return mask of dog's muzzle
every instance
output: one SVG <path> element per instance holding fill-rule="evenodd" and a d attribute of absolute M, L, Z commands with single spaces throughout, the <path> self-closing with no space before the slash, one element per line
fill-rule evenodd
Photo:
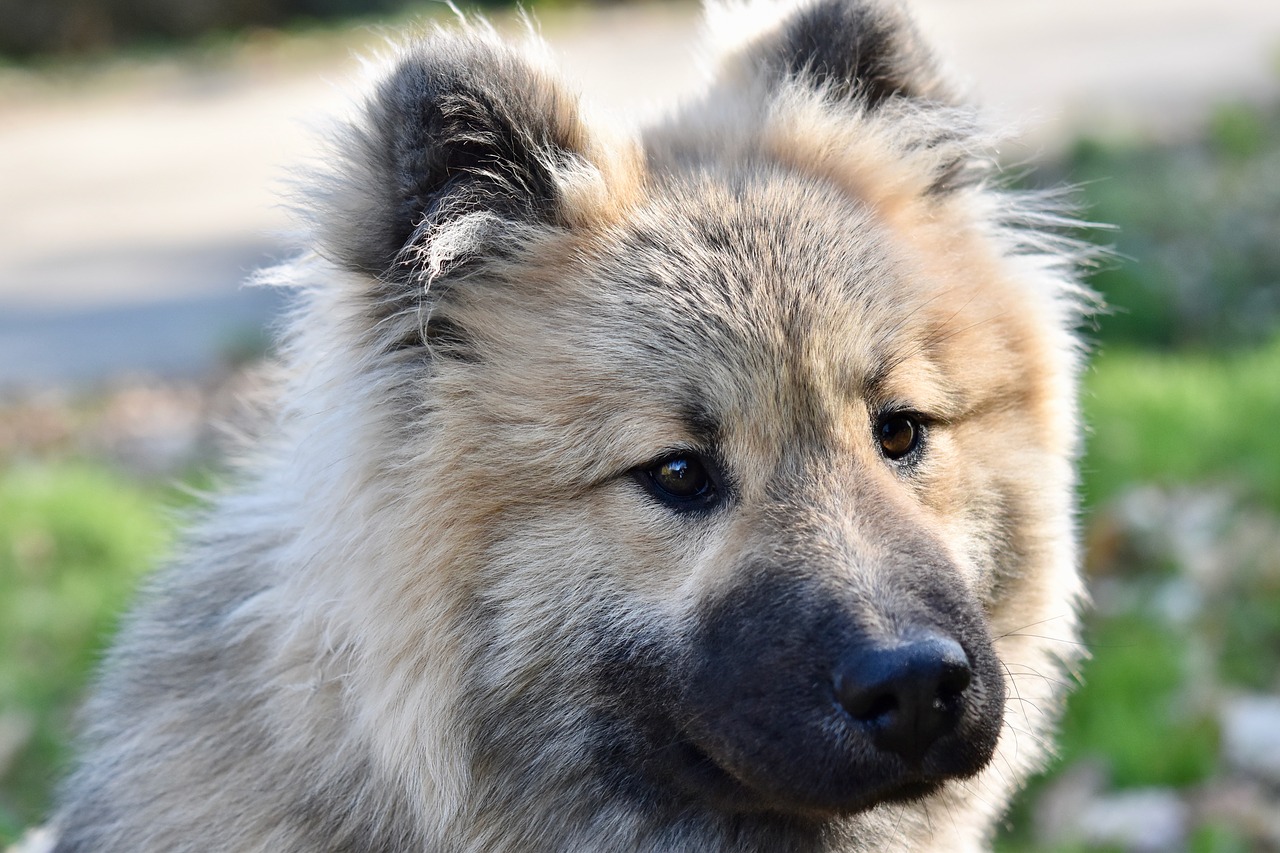
<path fill-rule="evenodd" d="M 765 571 L 704 607 L 689 646 L 692 650 L 669 723 L 676 731 L 657 764 L 684 792 L 722 809 L 816 816 L 854 813 L 882 803 L 916 799 L 938 790 L 947 780 L 975 775 L 992 759 L 1002 724 L 1005 686 L 978 606 L 959 589 L 945 589 L 944 582 L 922 590 L 920 577 L 876 601 L 807 577 Z"/>

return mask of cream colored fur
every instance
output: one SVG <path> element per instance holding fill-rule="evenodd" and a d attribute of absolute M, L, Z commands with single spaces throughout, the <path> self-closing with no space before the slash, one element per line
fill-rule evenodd
<path fill-rule="evenodd" d="M 788 21 L 808 5 L 713 9 L 710 30 L 731 37 L 707 94 L 633 139 L 590 125 L 545 62 L 471 24 L 400 50 L 314 197 L 313 249 L 267 278 L 296 292 L 267 421 L 192 531 L 179 557 L 150 583 L 109 657 L 89 708 L 82 757 L 57 818 L 61 851 L 984 850 L 1011 796 L 1045 760 L 1072 666 L 1079 657 L 1075 614 L 1083 598 L 1074 527 L 1080 349 L 1074 329 L 1090 300 L 1074 279 L 1078 250 L 1052 233 L 1062 220 L 1034 200 L 992 186 L 986 135 L 924 57 L 897 4 L 850 4 L 901 37 L 885 80 L 851 87 L 802 64 L 786 73 Z M 993 759 L 920 800 L 816 817 L 734 814 L 670 791 L 627 751 L 650 733 L 646 702 L 677 718 L 680 702 L 658 691 L 632 696 L 651 663 L 679 659 L 713 603 L 737 587 L 747 566 L 788 565 L 846 593 L 868 620 L 890 622 L 914 589 L 895 574 L 907 540 L 955 572 L 946 582 L 981 609 L 1008 695 Z M 714 514 L 680 516 L 646 496 L 635 480 L 656 457 L 704 442 L 684 404 L 712 412 L 732 495 Z M 928 456 L 909 472 L 877 456 L 868 424 L 895 404 L 930 415 Z M 664 669 L 655 684 L 685 683 Z"/>

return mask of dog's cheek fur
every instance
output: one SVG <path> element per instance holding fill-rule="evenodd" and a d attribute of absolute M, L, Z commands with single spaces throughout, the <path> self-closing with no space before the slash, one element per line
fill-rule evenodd
<path fill-rule="evenodd" d="M 991 220 L 973 215 L 983 198 L 961 195 L 901 220 L 897 233 L 916 247 L 923 279 L 936 283 L 940 295 L 921 313 L 922 338 L 930 343 L 930 360 L 946 372 L 947 382 L 966 389 L 965 413 L 946 432 L 948 473 L 931 499 L 955 546 L 977 568 L 973 582 L 983 596 L 1010 693 L 1005 734 L 992 770 L 975 783 L 992 798 L 1007 797 L 1010 776 L 1037 768 L 1045 758 L 1030 733 L 1049 731 L 1062 709 L 1063 694 L 1054 682 L 1068 679 L 1082 653 L 1075 616 L 1084 596 L 1077 568 L 1073 497 L 1079 428 L 1073 395 L 1062 391 L 1075 387 L 1082 353 L 1070 334 L 1083 299 L 1066 272 L 1037 254 L 1011 250 L 1015 236 L 997 229 L 974 228 L 972 223 Z"/>
<path fill-rule="evenodd" d="M 559 766 L 567 800 L 574 786 L 636 785 L 626 774 L 607 783 L 599 774 L 601 752 L 630 738 L 636 710 L 614 706 L 620 697 L 662 695 L 685 614 L 681 604 L 734 579 L 731 561 L 715 553 L 731 541 L 751 541 L 751 524 L 738 525 L 721 537 L 715 524 L 678 524 L 645 501 L 635 484 L 622 481 L 593 486 L 593 464 L 627 458 L 628 440 L 662 449 L 651 432 L 674 417 L 664 406 L 664 376 L 675 371 L 698 383 L 695 364 L 675 369 L 641 348 L 623 317 L 609 317 L 610 303 L 574 304 L 590 292 L 571 282 L 589 274 L 578 266 L 547 262 L 561 276 L 541 278 L 534 263 L 518 304 L 509 288 L 478 289 L 451 308 L 495 353 L 486 363 L 457 365 L 457 379 L 436 378 L 438 390 L 457 386 L 444 409 L 459 418 L 458 432 L 488 438 L 492 445 L 471 447 L 477 478 L 458 477 L 453 484 L 469 494 L 493 494 L 498 483 L 511 498 L 490 507 L 487 524 L 506 533 L 479 561 L 474 585 L 482 594 L 486 625 L 461 717 L 476 721 L 472 750 L 476 776 L 496 786 L 475 802 L 480 814 L 505 814 L 528 805 L 520 797 L 541 766 Z M 933 471 L 933 486 L 924 492 L 938 521 L 915 520 L 952 529 L 951 548 L 974 573 L 968 580 L 995 612 L 1009 604 L 993 592 L 999 560 L 1014 564 L 1016 544 L 1003 528 L 999 501 L 1007 494 L 980 474 L 985 462 L 997 460 L 1005 443 L 1033 448 L 1041 442 L 1032 420 L 1006 428 L 983 409 L 994 398 L 1003 414 L 1022 410 L 1023 356 L 1010 349 L 1010 330 L 986 328 L 980 337 L 936 342 L 935 349 L 952 345 L 1010 370 L 948 377 L 968 392 L 975 412 L 965 413 L 949 438 L 953 470 Z M 938 336 L 928 322 L 975 302 L 965 268 L 952 285 L 959 293 L 932 315 L 926 310 L 915 320 L 922 330 L 907 330 L 926 342 Z M 597 791 L 616 807 L 653 798 L 653 790 L 637 792 Z M 620 375 L 594 374 L 625 356 L 633 360 L 630 386 Z M 590 330 L 613 328 L 609 356 L 579 346 L 606 339 Z M 955 328 L 968 328 L 994 303 L 982 298 Z M 690 282 L 717 280 L 711 272 L 682 266 Z M 910 272 L 947 291 L 949 283 L 919 269 Z M 593 671 L 617 666 L 612 681 L 592 680 Z M 870 503 L 856 502 L 848 508 L 850 517 L 867 514 Z M 941 363 L 964 363 L 939 350 L 928 355 Z M 495 774 L 533 756 L 524 771 Z M 638 325 L 641 331 L 662 324 L 656 317 Z M 786 520 L 793 526 L 807 514 L 796 510 Z M 529 813 L 524 822 L 534 826 L 543 816 Z M 847 338 L 839 353 L 860 348 Z M 614 436 L 616 445 L 600 445 L 601 436 Z M 850 569 L 876 561 L 849 560 Z M 602 417 L 601 412 L 625 413 L 623 418 Z M 557 542 L 553 557 L 546 552 L 547 542 Z M 805 287 L 794 274 L 782 277 Z M 644 425 L 631 431 L 623 421 Z"/>
<path fill-rule="evenodd" d="M 672 420 L 672 411 L 644 405 L 677 396 L 673 388 L 620 385 L 620 375 L 593 375 L 593 368 L 627 357 L 642 365 L 645 358 L 622 318 L 609 319 L 609 304 L 579 304 L 585 269 L 548 262 L 545 278 L 534 263 L 525 268 L 533 285 L 516 298 L 508 288 L 475 289 L 475 306 L 462 297 L 452 308 L 494 354 L 482 365 L 460 365 L 454 382 L 436 379 L 436 389 L 458 388 L 445 407 L 458 421 L 452 432 L 485 436 L 474 452 L 505 448 L 494 458 L 472 464 L 489 476 L 452 482 L 468 494 L 510 494 L 487 509 L 484 524 L 512 535 L 476 564 L 483 575 L 474 579 L 500 628 L 487 635 L 470 680 L 486 686 L 472 695 L 460 716 L 477 721 L 477 776 L 486 777 L 522 745 L 540 744 L 538 763 L 566 768 L 563 785 L 599 789 L 599 745 L 628 736 L 627 729 L 608 725 L 609 699 L 626 691 L 590 680 L 592 667 L 624 662 L 643 682 L 645 659 L 658 671 L 667 665 L 681 627 L 679 602 L 701 585 L 732 581 L 730 563 L 710 557 L 720 542 L 715 529 L 681 528 L 644 505 L 634 484 L 591 490 L 591 466 L 625 458 L 627 437 L 653 443 L 653 435 L 628 429 L 623 419 L 655 426 Z M 1045 527 L 1058 514 L 1040 498 L 1028 501 L 1028 471 L 1065 473 L 1064 452 L 1051 441 L 1065 429 L 1025 388 L 1055 377 L 1055 366 L 1019 341 L 1020 330 L 998 307 L 1020 292 L 974 293 L 972 282 L 992 280 L 1006 270 L 976 263 L 960 269 L 910 269 L 909 278 L 932 286 L 903 302 L 917 328 L 902 329 L 902 318 L 887 318 L 928 360 L 953 371 L 945 381 L 966 392 L 923 497 L 935 518 L 918 520 L 950 531 L 949 543 L 974 590 L 983 596 L 996 629 L 1011 630 L 1038 620 L 1045 607 L 1070 608 L 1071 588 L 1044 591 L 1043 607 L 1014 587 L 1046 587 L 1051 577 L 1027 574 L 1027 566 L 1052 566 L 1061 555 L 1043 552 L 1043 542 L 1061 544 L 1061 533 Z M 491 791 L 482 814 L 523 807 L 520 793 L 536 773 L 532 766 Z M 583 810 L 598 817 L 632 798 L 601 792 Z M 700 561 L 687 548 L 654 548 L 662 542 L 699 542 L 709 546 Z M 663 368 L 659 358 L 654 374 L 696 375 L 696 369 Z M 689 280 L 717 280 L 716 275 L 681 266 Z M 1044 668 L 1052 663 L 1042 655 L 1013 665 Z M 612 625 L 614 643 L 603 643 L 599 622 Z M 552 541 L 560 543 L 553 562 L 539 548 Z M 604 353 L 575 346 L 612 340 Z M 670 319 L 658 316 L 639 325 L 645 330 Z M 617 446 L 599 446 L 601 435 L 615 437 Z M 602 418 L 601 411 L 626 412 L 622 419 Z M 613 334 L 590 332 L 617 322 Z M 481 330 L 489 315 L 502 319 Z M 968 369 L 975 361 L 996 369 Z M 949 296 L 935 300 L 934 286 Z M 549 258 L 560 249 L 547 244 Z"/>
<path fill-rule="evenodd" d="M 347 139 L 344 164 L 317 194 L 317 252 L 280 275 L 302 291 L 285 350 L 278 416 L 244 466 L 239 492 L 219 500 L 176 565 L 157 579 L 122 635 L 90 710 L 89 756 L 69 787 L 60 850 L 697 849 L 772 850 L 950 849 L 980 843 L 1013 789 L 1045 752 L 1040 740 L 1059 701 L 1058 666 L 1072 658 L 1078 584 L 1071 521 L 1075 415 L 1074 287 L 1059 255 L 1021 242 L 998 197 L 970 179 L 977 139 L 894 5 L 822 0 L 739 45 L 710 95 L 638 144 L 586 126 L 573 99 L 535 62 L 476 28 L 408 51 Z M 878 516 L 881 542 L 928 537 L 921 560 L 978 603 L 1007 676 L 1010 721 L 989 769 L 922 802 L 815 824 L 778 814 L 735 815 L 700 806 L 665 789 L 643 767 L 650 719 L 666 724 L 700 615 L 743 580 L 744 566 L 785 564 L 784 553 L 864 594 L 866 606 L 892 610 L 906 600 L 874 547 L 850 550 Z M 678 518 L 648 499 L 626 471 L 692 439 L 690 423 L 710 410 L 720 420 L 722 453 L 735 464 L 735 503 L 706 518 Z M 892 395 L 858 396 L 887 346 L 912 355 L 886 372 L 902 396 L 944 400 L 951 414 L 917 476 L 894 472 L 869 444 L 870 416 Z M 769 506 L 789 507 L 770 527 Z"/>

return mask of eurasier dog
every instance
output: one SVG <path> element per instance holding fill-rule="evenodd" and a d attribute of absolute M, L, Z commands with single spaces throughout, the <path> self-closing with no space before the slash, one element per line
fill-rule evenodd
<path fill-rule="evenodd" d="M 714 33 L 747 21 L 703 95 L 637 135 L 591 124 L 534 45 L 505 44 L 483 25 L 463 24 L 400 49 L 311 195 L 312 250 L 276 275 L 298 289 L 270 417 L 172 564 L 149 585 L 109 656 L 87 711 L 88 731 L 56 821 L 60 851 L 743 851 L 966 850 L 986 847 L 1011 794 L 1043 760 L 1073 649 L 1080 588 L 1073 528 L 1078 321 L 1087 304 L 1069 244 L 1040 227 L 1056 218 L 1031 198 L 992 186 L 984 138 L 899 7 L 884 0 L 809 0 L 787 7 L 712 10 Z"/>

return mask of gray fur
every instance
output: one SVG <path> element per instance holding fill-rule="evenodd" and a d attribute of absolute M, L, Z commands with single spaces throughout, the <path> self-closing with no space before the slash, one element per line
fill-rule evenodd
<path fill-rule="evenodd" d="M 174 561 L 147 585 L 101 670 L 80 752 L 56 816 L 60 851 L 425 851 L 566 850 L 821 851 L 982 849 L 1012 792 L 1043 759 L 1074 645 L 1079 584 L 1072 527 L 1077 323 L 1083 300 L 1065 245 L 1027 226 L 1036 209 L 986 186 L 976 119 L 949 92 L 899 6 L 868 0 L 822 0 L 773 11 L 775 23 L 732 49 L 709 92 L 636 140 L 586 125 L 570 92 L 531 56 L 475 24 L 404 48 L 314 195 L 314 250 L 275 274 L 299 290 L 269 419 Z M 954 766 L 914 800 L 859 801 L 850 767 L 896 768 L 851 734 L 827 743 L 828 709 L 790 704 L 826 662 L 834 636 L 898 638 L 923 625 L 958 636 L 975 665 Z M 672 451 L 697 452 L 717 468 L 719 501 L 708 511 L 677 512 L 642 489 L 645 468 Z M 925 411 L 931 444 L 908 462 L 889 464 L 870 439 L 877 416 L 896 407 Z M 704 788 L 694 754 L 717 766 Z"/>

